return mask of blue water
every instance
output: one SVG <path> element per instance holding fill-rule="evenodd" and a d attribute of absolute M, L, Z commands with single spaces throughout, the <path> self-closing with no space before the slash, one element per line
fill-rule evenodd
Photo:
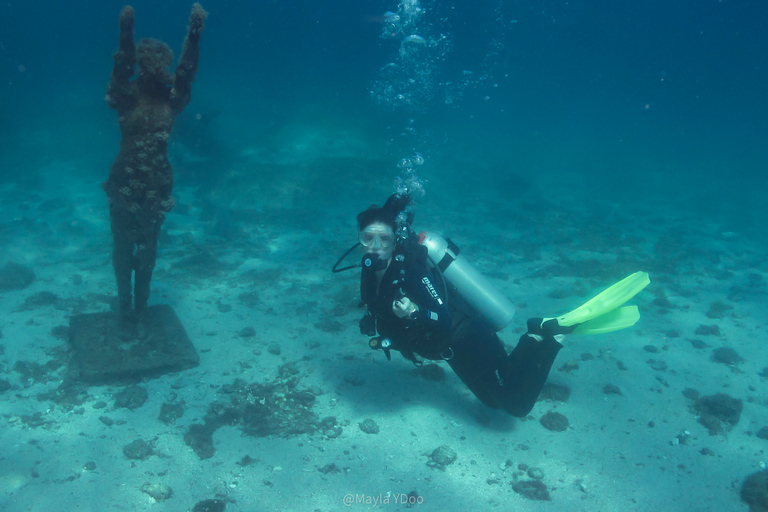
<path fill-rule="evenodd" d="M 762 2 L 636 2 L 620 7 L 594 2 L 540 2 L 427 3 L 419 27 L 432 38 L 444 33 L 451 48 L 434 66 L 433 98 L 418 111 L 393 113 L 377 106 L 369 94 L 382 66 L 396 58 L 399 42 L 380 38 L 383 12 L 398 8 L 385 2 L 340 1 L 336 2 L 214 2 L 204 5 L 211 13 L 204 37 L 200 70 L 190 111 L 219 111 L 219 130 L 228 138 L 272 129 L 304 117 L 353 117 L 385 140 L 389 126 L 393 162 L 413 144 L 436 159 L 429 175 L 437 188 L 443 173 L 461 172 L 436 163 L 441 160 L 493 160 L 521 174 L 575 172 L 600 182 L 643 181 L 642 175 L 661 173 L 673 187 L 720 193 L 725 201 L 740 201 L 742 193 L 764 189 L 766 122 L 766 33 L 763 26 L 768 7 Z M 44 156 L 79 154 L 89 145 L 96 154 L 115 139 L 113 114 L 100 103 L 116 43 L 118 2 L 91 2 L 77 8 L 20 1 L 0 6 L 0 71 L 2 78 L 2 154 L 4 161 L 19 165 Z M 178 52 L 186 25 L 187 2 L 136 2 L 136 37 L 153 36 L 168 42 Z M 35 156 L 14 151 L 14 141 L 42 128 L 52 130 L 53 141 L 33 143 Z M 397 140 L 406 118 L 413 118 L 423 144 Z M 472 72 L 461 97 L 445 105 L 446 82 L 459 82 Z M 73 126 L 82 127 L 84 136 L 65 141 Z M 13 180 L 13 165 L 3 165 L 2 180 Z M 109 151 L 93 167 L 107 169 Z"/>
<path fill-rule="evenodd" d="M 329 369 L 366 348 L 356 331 L 357 282 L 349 273 L 332 281 L 325 271 L 355 239 L 354 214 L 371 204 L 384 202 L 398 176 L 425 191 L 415 208 L 417 227 L 448 231 L 520 307 L 521 315 L 563 312 L 596 289 L 636 270 L 649 270 L 653 283 L 641 303 L 644 323 L 616 359 L 628 362 L 642 394 L 635 398 L 652 412 L 630 418 L 631 427 L 644 426 L 635 447 L 665 446 L 683 427 L 708 440 L 679 392 L 691 385 L 711 394 L 736 381 L 730 392 L 745 400 L 761 384 L 762 348 L 754 332 L 764 332 L 768 174 L 768 3 L 759 0 L 537 1 L 208 0 L 202 4 L 209 11 L 191 103 L 177 120 L 170 150 L 179 205 L 166 220 L 152 302 L 171 301 L 184 322 L 197 323 L 200 304 L 239 300 L 215 287 L 225 281 L 235 290 L 248 267 L 261 269 L 251 284 L 261 298 L 216 325 L 206 324 L 190 336 L 206 353 L 201 368 L 220 355 L 211 333 L 246 328 L 253 309 L 274 320 L 274 329 L 308 325 L 282 340 L 289 358 L 300 360 L 318 321 L 342 341 L 339 350 L 302 361 L 330 393 L 349 385 Z M 120 1 L 76 2 L 14 1 L 0 4 L 0 212 L 0 267 L 11 261 L 36 269 L 38 285 L 69 298 L 86 294 L 69 286 L 71 272 L 109 281 L 110 236 L 106 200 L 98 185 L 106 178 L 121 141 L 116 116 L 104 100 L 117 42 Z M 135 38 L 156 37 L 180 52 L 190 8 L 189 1 L 135 1 Z M 722 323 L 723 336 L 707 338 L 707 347 L 733 345 L 748 361 L 743 373 L 727 371 L 681 341 L 699 337 L 697 325 Z M 27 292 L 13 292 L 0 319 L 5 376 L 28 345 L 7 335 L 32 321 L 14 310 Z M 242 273 L 182 276 L 168 263 L 200 249 Z M 727 462 L 717 470 L 741 478 L 757 467 L 759 447 L 742 450 L 719 437 L 718 453 Z M 656 380 L 643 347 L 667 344 L 680 372 Z M 441 396 L 434 401 L 440 422 L 475 423 L 467 408 Z M 649 472 L 614 504 L 617 510 L 653 491 L 661 477 Z M 380 397 L 369 387 L 338 399 L 374 417 Z M 497 437 L 484 446 L 478 433 L 464 451 L 495 468 Z M 684 463 L 704 477 L 684 489 L 692 496 L 712 468 L 694 451 Z M 406 374 L 401 368 L 376 367 L 368 385 Z M 662 435 L 644 428 L 651 418 L 661 427 L 671 410 L 680 412 Z M 388 406 L 399 415 L 408 383 L 388 396 Z M 723 319 L 705 315 L 720 300 L 737 309 Z M 730 487 L 702 497 L 737 504 Z M 516 430 L 496 417 L 493 436 L 512 436 Z M 180 510 L 212 495 L 191 489 Z M 759 407 L 742 431 L 757 430 L 764 411 Z M 604 429 L 624 430 L 627 419 L 618 414 Z M 211 389 L 234 378 L 210 371 Z M 317 488 L 340 500 L 339 482 Z M 610 355 L 600 354 L 609 376 L 618 371 Z M 193 291 L 209 286 L 211 295 L 192 302 Z M 659 460 L 661 455 L 641 453 L 628 461 Z M 73 311 L 62 308 L 54 322 L 62 325 Z M 604 481 L 621 479 L 625 470 L 619 466 Z M 339 330 L 330 303 L 342 309 Z M 582 491 L 570 491 L 569 502 L 579 503 Z M 64 214 L 47 202 L 64 200 Z M 88 293 L 111 293 L 107 284 Z M 45 449 L 54 454 L 55 442 L 46 439 Z M 519 317 L 510 344 L 525 320 Z M 235 349 L 220 357 L 240 358 Z M 210 397 L 195 404 L 204 411 Z M 287 505 L 300 510 L 301 498 Z M 47 478 L 64 480 L 66 471 Z"/>

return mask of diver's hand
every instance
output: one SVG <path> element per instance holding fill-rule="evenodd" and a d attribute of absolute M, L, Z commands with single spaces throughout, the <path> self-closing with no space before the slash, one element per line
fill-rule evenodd
<path fill-rule="evenodd" d="M 400 298 L 402 299 L 394 301 L 392 306 L 393 312 L 397 317 L 402 318 L 408 317 L 414 313 L 419 311 L 418 305 L 414 303 L 407 297 Z"/>

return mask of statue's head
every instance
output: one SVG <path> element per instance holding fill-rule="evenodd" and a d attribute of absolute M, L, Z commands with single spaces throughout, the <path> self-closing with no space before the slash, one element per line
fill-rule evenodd
<path fill-rule="evenodd" d="M 173 80 L 172 76 L 169 70 L 173 60 L 173 52 L 167 44 L 159 40 L 151 38 L 147 38 L 139 41 L 137 48 L 137 57 L 139 77 L 140 81 L 144 81 L 152 84 L 161 85 L 171 85 Z"/>

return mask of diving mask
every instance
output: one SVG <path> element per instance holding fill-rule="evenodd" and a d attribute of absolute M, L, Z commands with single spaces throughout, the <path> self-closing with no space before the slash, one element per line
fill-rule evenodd
<path fill-rule="evenodd" d="M 359 241 L 365 248 L 375 250 L 382 249 L 386 249 L 392 246 L 395 240 L 394 231 L 388 226 L 379 223 L 375 223 L 365 228 L 359 235 Z"/>

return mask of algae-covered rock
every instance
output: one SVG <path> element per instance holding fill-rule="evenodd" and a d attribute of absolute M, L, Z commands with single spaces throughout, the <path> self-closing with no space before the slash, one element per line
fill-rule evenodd
<path fill-rule="evenodd" d="M 133 410 L 141 407 L 148 400 L 148 393 L 145 388 L 138 386 L 128 386 L 114 395 L 116 408 L 125 408 Z"/>
<path fill-rule="evenodd" d="M 446 445 L 442 445 L 433 451 L 430 455 L 426 465 L 436 469 L 445 470 L 446 466 L 451 464 L 457 460 L 457 454 L 453 449 Z"/>
<path fill-rule="evenodd" d="M 710 435 L 714 435 L 728 431 L 738 423 L 743 407 L 743 402 L 724 393 L 720 393 L 715 395 L 700 397 L 694 404 L 694 410 L 700 415 L 699 422 L 709 429 Z"/>
<path fill-rule="evenodd" d="M 299 389 L 297 385 L 299 381 L 298 370 L 293 363 L 287 363 L 279 368 L 280 377 L 274 381 L 248 383 L 238 378 L 231 384 L 223 385 L 220 390 L 221 399 L 210 404 L 208 412 L 203 419 L 204 423 L 191 425 L 184 437 L 185 443 L 193 449 L 201 459 L 212 457 L 215 452 L 212 435 L 219 427 L 227 425 L 235 426 L 248 436 L 263 437 L 272 435 L 287 438 L 302 434 L 318 434 L 328 438 L 338 437 L 343 432 L 334 417 L 320 418 L 313 410 L 319 390 Z"/>
<path fill-rule="evenodd" d="M 44 307 L 52 306 L 55 307 L 59 305 L 61 301 L 60 297 L 53 292 L 45 291 L 41 291 L 28 296 L 21 305 L 14 308 L 14 312 L 21 312 L 30 311 Z"/>
<path fill-rule="evenodd" d="M 204 501 L 199 502 L 193 507 L 192 512 L 223 512 L 226 506 L 226 502 L 222 500 L 214 499 L 202 500 Z"/>
<path fill-rule="evenodd" d="M 563 432 L 569 428 L 569 421 L 565 415 L 555 412 L 551 411 L 543 415 L 540 422 L 543 426 L 549 430 L 556 432 Z"/>
<path fill-rule="evenodd" d="M 729 347 L 721 347 L 714 350 L 711 355 L 711 360 L 718 363 L 730 366 L 735 366 L 739 364 L 745 360 L 733 349 Z"/>
<path fill-rule="evenodd" d="M 158 419 L 163 422 L 167 424 L 175 424 L 176 420 L 182 416 L 184 412 L 184 408 L 182 404 L 178 403 L 162 403 L 161 408 Z"/>
<path fill-rule="evenodd" d="M 0 269 L 0 292 L 12 290 L 21 290 L 29 286 L 34 281 L 35 277 L 34 272 L 30 269 L 14 263 L 9 263 Z"/>
<path fill-rule="evenodd" d="M 750 475 L 746 478 L 742 487 L 740 495 L 743 502 L 748 504 L 750 508 L 749 512 L 768 512 L 768 469 Z"/>
<path fill-rule="evenodd" d="M 166 500 L 172 497 L 172 491 L 170 487 L 166 485 L 162 484 L 154 484 L 146 483 L 141 486 L 140 490 L 151 497 L 157 502 L 161 502 Z"/>
<path fill-rule="evenodd" d="M 514 491 L 524 497 L 531 500 L 550 501 L 551 499 L 547 486 L 540 480 L 527 480 L 515 482 L 511 485 Z"/>
<path fill-rule="evenodd" d="M 372 419 L 368 418 L 363 421 L 364 422 L 359 423 L 359 427 L 362 432 L 369 434 L 378 434 L 380 429 L 376 422 Z"/>
<path fill-rule="evenodd" d="M 128 459 L 139 460 L 143 460 L 151 456 L 154 452 L 153 448 L 151 444 L 141 439 L 139 439 L 127 445 L 123 448 L 123 453 Z"/>

